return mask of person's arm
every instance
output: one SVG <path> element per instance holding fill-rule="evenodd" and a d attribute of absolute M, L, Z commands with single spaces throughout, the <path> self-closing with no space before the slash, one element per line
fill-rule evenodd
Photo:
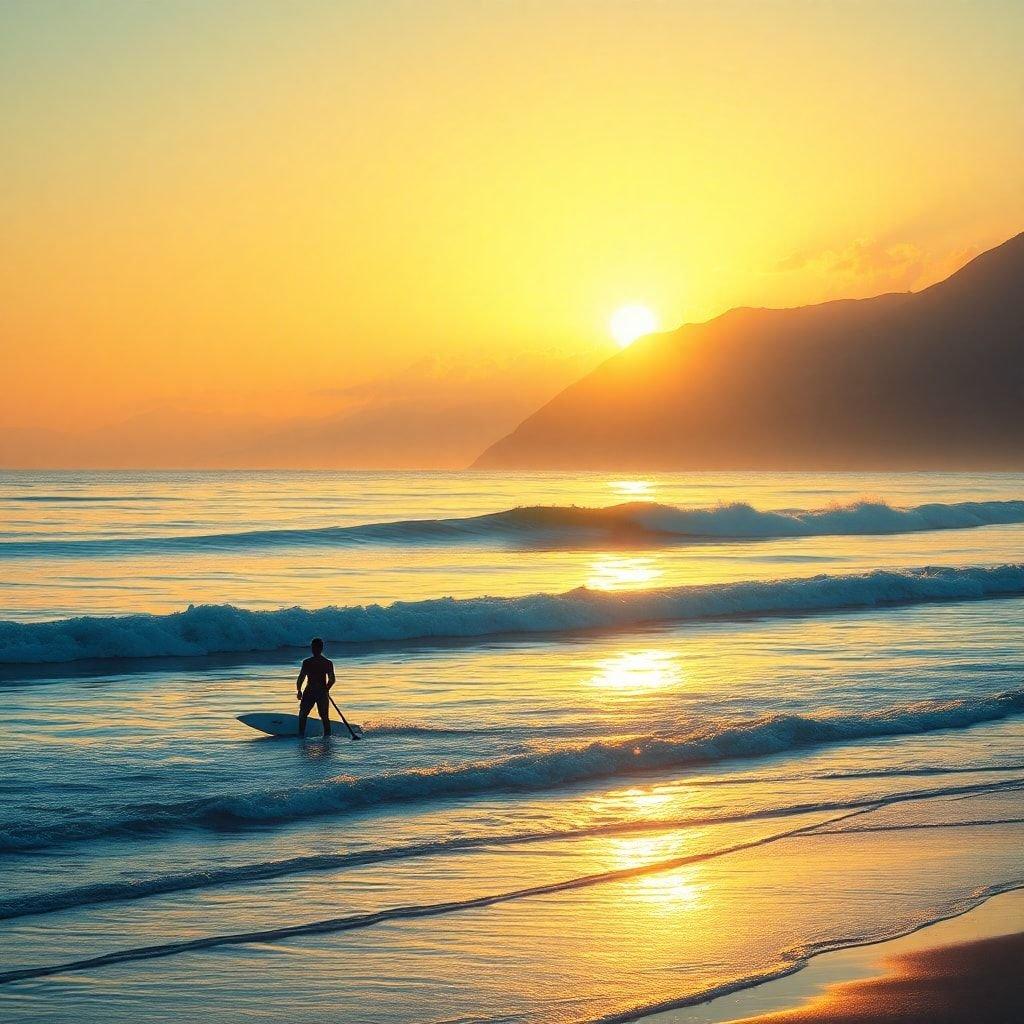
<path fill-rule="evenodd" d="M 304 662 L 300 669 L 296 682 L 296 699 L 300 701 L 302 695 L 301 690 L 302 684 L 306 677 L 306 668 Z"/>
<path fill-rule="evenodd" d="M 328 691 L 335 684 L 335 673 L 333 663 L 334 662 L 328 661 L 327 685 Z"/>

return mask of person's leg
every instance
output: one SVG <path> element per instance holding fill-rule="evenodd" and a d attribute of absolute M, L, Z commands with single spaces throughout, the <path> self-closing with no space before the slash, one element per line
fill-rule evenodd
<path fill-rule="evenodd" d="M 305 733 L 307 718 L 315 702 L 315 697 L 310 691 L 308 685 L 302 696 L 299 709 L 299 716 L 298 733 L 300 737 L 304 737 Z"/>
<path fill-rule="evenodd" d="M 323 727 L 324 736 L 330 736 L 332 732 L 329 714 L 330 707 L 328 695 L 326 691 L 317 697 L 317 706 Z"/>

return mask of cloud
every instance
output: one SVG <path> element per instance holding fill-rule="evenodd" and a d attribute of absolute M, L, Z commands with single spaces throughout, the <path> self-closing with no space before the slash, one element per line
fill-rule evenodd
<path fill-rule="evenodd" d="M 860 239 L 841 249 L 831 249 L 793 254 L 778 263 L 776 269 L 783 272 L 790 272 L 808 269 L 833 274 L 858 277 L 919 267 L 927 259 L 927 255 L 918 245 L 909 242 L 887 243 L 876 240 Z"/>
<path fill-rule="evenodd" d="M 853 284 L 856 291 L 866 294 L 883 291 L 904 290 L 917 290 L 948 276 L 980 251 L 982 247 L 960 247 L 942 252 L 936 252 L 911 241 L 890 241 L 875 239 L 860 239 L 844 247 L 794 253 L 779 261 L 772 269 L 776 273 L 806 274 L 825 278 L 848 291 Z"/>

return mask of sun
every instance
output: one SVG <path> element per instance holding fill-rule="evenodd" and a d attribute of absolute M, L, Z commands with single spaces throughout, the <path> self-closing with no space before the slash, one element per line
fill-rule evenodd
<path fill-rule="evenodd" d="M 637 304 L 629 304 L 621 307 L 615 311 L 609 322 L 609 332 L 621 348 L 625 348 L 638 338 L 657 330 L 658 324 L 656 316 L 648 307 Z"/>

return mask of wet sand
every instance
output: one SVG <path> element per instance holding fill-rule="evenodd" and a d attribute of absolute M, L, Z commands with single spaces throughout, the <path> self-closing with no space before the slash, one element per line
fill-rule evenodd
<path fill-rule="evenodd" d="M 644 1024 L 1003 1024 L 1024 1020 L 1024 989 L 1019 981 L 1024 959 L 1024 888 L 994 896 L 970 911 L 888 941 L 836 950 L 813 958 L 804 970 L 697 1006 L 681 1007 L 644 1017 Z"/>
<path fill-rule="evenodd" d="M 882 978 L 834 985 L 807 1007 L 745 1019 L 744 1024 L 918 1024 L 1000 1024 L 1024 1019 L 1024 994 L 1019 977 L 1024 961 L 1024 933 L 886 958 L 882 963 L 887 972 Z"/>

